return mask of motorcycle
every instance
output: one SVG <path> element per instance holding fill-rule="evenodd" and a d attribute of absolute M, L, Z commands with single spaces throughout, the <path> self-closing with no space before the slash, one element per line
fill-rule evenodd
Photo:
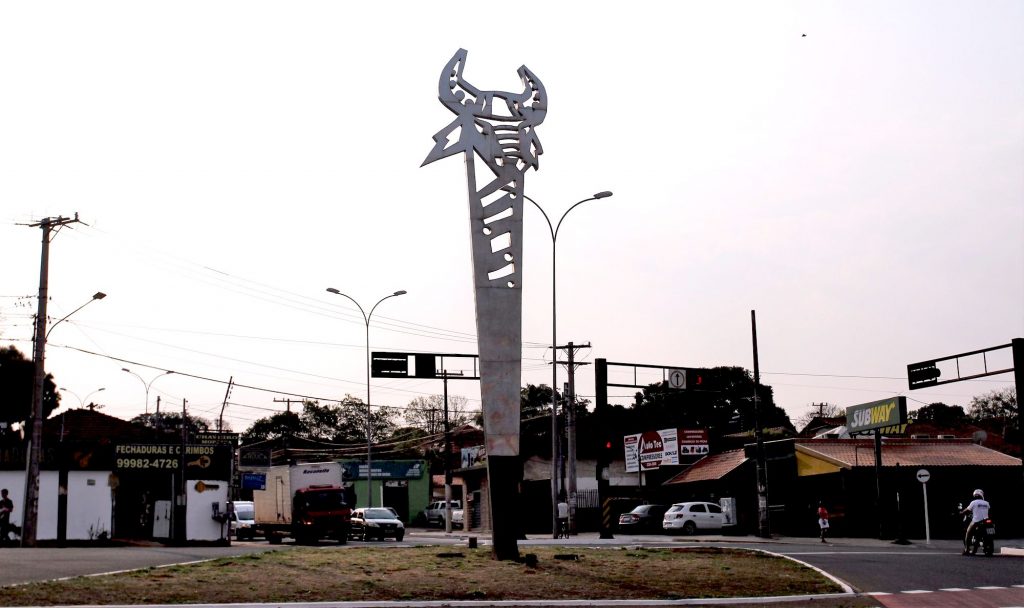
<path fill-rule="evenodd" d="M 994 552 L 995 527 L 991 518 L 986 518 L 975 525 L 972 531 L 971 538 L 967 539 L 967 547 L 963 554 L 972 556 L 976 555 L 980 546 L 985 556 L 992 556 Z M 964 519 L 966 526 L 970 526 L 970 515 L 966 515 Z"/>

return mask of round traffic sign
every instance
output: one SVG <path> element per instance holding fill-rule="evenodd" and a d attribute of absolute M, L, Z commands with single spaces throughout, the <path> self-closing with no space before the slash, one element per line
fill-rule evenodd
<path fill-rule="evenodd" d="M 925 469 L 921 469 L 917 471 L 916 476 L 917 480 L 923 484 L 928 482 L 930 478 L 930 472 Z"/>
<path fill-rule="evenodd" d="M 686 371 L 682 369 L 670 369 L 668 375 L 668 384 L 670 388 L 677 389 L 686 389 Z"/>

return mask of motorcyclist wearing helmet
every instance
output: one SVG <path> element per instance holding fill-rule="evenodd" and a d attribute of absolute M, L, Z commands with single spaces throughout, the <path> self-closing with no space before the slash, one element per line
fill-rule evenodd
<path fill-rule="evenodd" d="M 973 533 L 978 523 L 983 521 L 989 517 L 990 504 L 985 500 L 983 491 L 977 488 L 973 493 L 974 500 L 965 508 L 960 512 L 961 516 L 971 512 L 971 521 L 964 536 L 964 555 L 968 554 Z"/>

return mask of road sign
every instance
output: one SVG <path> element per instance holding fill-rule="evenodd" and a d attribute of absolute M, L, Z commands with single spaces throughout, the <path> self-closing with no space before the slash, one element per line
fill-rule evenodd
<path fill-rule="evenodd" d="M 686 369 L 670 369 L 668 375 L 668 384 L 670 388 L 677 389 L 686 389 L 687 383 Z"/>
<path fill-rule="evenodd" d="M 921 469 L 917 471 L 916 476 L 917 480 L 923 484 L 928 482 L 930 478 L 930 472 L 925 469 Z"/>

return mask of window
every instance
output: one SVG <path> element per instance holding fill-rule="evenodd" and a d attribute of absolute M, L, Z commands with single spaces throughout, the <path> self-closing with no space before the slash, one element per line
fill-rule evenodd
<path fill-rule="evenodd" d="M 718 514 L 722 513 L 722 510 L 718 505 L 710 504 L 708 506 L 707 504 L 708 511 L 711 513 Z"/>
<path fill-rule="evenodd" d="M 695 513 L 703 513 L 708 512 L 704 504 L 693 504 L 690 508 L 690 512 Z"/>

